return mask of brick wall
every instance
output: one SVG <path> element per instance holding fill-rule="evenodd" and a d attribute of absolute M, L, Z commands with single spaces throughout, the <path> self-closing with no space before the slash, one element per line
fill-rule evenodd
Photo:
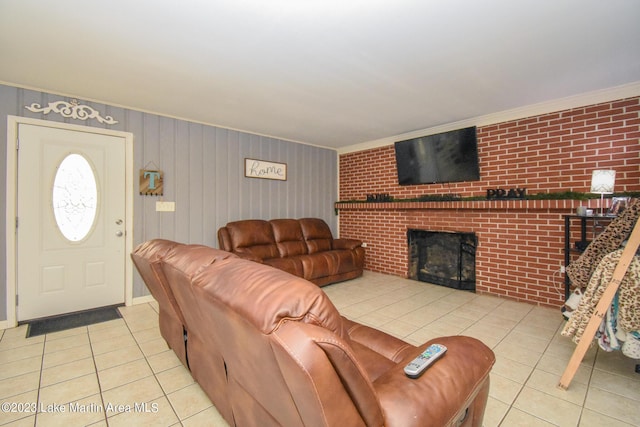
<path fill-rule="evenodd" d="M 599 168 L 616 169 L 615 191 L 640 191 L 640 98 L 635 97 L 517 120 L 478 128 L 478 144 L 481 180 L 474 182 L 404 186 L 398 186 L 393 145 L 340 155 L 340 200 L 364 200 L 368 193 L 388 193 L 397 198 L 409 198 L 427 194 L 458 193 L 464 196 L 484 196 L 488 188 L 509 188 L 526 187 L 528 194 L 569 191 L 589 192 L 592 170 Z M 413 228 L 440 231 L 476 232 L 479 244 L 476 259 L 477 291 L 489 293 L 550 306 L 559 306 L 564 299 L 563 278 L 559 271 L 564 259 L 564 215 L 574 212 L 579 203 L 549 204 L 541 208 L 505 208 L 507 201 L 475 204 L 460 202 L 437 204 L 443 208 L 407 209 L 340 209 L 340 237 L 358 238 L 368 243 L 365 269 L 403 276 L 407 274 L 406 229 Z M 593 200 L 589 205 L 596 208 L 598 201 Z"/>

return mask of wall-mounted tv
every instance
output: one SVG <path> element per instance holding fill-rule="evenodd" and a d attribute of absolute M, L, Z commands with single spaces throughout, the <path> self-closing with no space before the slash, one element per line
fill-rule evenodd
<path fill-rule="evenodd" d="M 409 185 L 452 182 L 469 181 L 476 181 L 480 179 L 476 127 L 470 127 L 462 129 L 396 142 L 395 147 L 398 181 L 400 185 Z"/>

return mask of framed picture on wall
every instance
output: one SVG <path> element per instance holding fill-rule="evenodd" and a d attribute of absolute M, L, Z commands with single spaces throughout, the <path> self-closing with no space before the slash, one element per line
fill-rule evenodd
<path fill-rule="evenodd" d="M 625 208 L 626 208 L 630 201 L 630 197 L 613 197 L 611 206 L 606 214 L 616 216 L 623 212 Z"/>
<path fill-rule="evenodd" d="M 276 180 L 287 181 L 287 164 L 283 163 L 279 163 L 260 160 L 255 159 L 245 158 L 245 177 Z"/>

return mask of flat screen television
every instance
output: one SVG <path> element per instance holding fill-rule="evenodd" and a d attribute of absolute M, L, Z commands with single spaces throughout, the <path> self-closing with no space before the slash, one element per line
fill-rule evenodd
<path fill-rule="evenodd" d="M 480 179 L 476 127 L 467 128 L 395 142 L 395 151 L 399 185 L 410 185 L 468 181 L 476 181 Z"/>

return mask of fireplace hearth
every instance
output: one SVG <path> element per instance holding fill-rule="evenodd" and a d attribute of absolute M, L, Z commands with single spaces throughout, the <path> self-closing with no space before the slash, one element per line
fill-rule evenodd
<path fill-rule="evenodd" d="M 426 282 L 462 290 L 475 291 L 475 255 L 477 243 L 477 239 L 474 233 L 438 232 L 410 229 L 407 234 L 409 248 L 409 270 L 408 275 L 410 279 Z"/>

